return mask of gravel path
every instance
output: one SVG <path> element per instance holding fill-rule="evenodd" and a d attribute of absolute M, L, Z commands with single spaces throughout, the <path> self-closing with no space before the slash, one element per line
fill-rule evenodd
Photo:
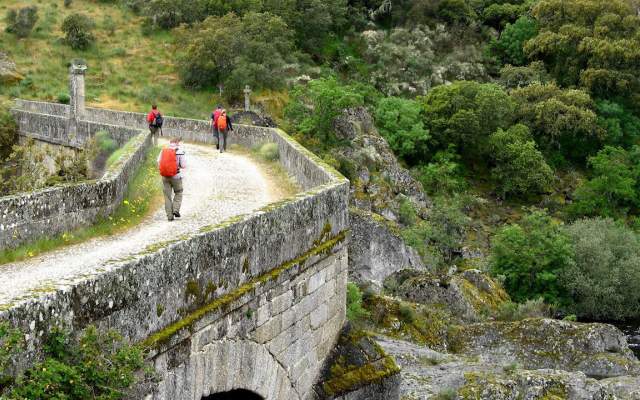
<path fill-rule="evenodd" d="M 58 250 L 24 261 L 0 266 L 0 305 L 6 305 L 21 299 L 32 297 L 40 292 L 69 286 L 87 276 L 104 270 L 107 261 L 127 257 L 138 253 L 148 246 L 196 231 L 201 227 L 223 221 L 233 216 L 249 212 L 279 199 L 281 191 L 271 189 L 275 184 L 249 158 L 231 153 L 219 153 L 212 147 L 184 143 L 188 166 L 184 171 L 184 197 L 181 212 L 183 218 L 168 222 L 162 205 L 143 223 L 119 235 L 94 239 Z"/>

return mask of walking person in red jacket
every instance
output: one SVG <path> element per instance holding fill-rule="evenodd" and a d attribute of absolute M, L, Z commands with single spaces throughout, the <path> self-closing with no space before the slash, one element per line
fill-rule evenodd
<path fill-rule="evenodd" d="M 152 109 L 147 116 L 147 120 L 152 137 L 152 144 L 157 147 L 158 141 L 158 131 L 162 132 L 163 118 L 157 107 L 157 105 L 153 104 Z"/>
<path fill-rule="evenodd" d="M 216 124 L 218 131 L 219 139 L 218 144 L 219 142 L 219 149 L 221 153 L 227 150 L 226 149 L 227 135 L 229 131 L 233 131 L 233 129 L 231 121 L 227 114 L 226 110 L 223 109 L 220 115 L 216 120 Z"/>
<path fill-rule="evenodd" d="M 163 190 L 165 202 L 165 209 L 168 220 L 172 221 L 176 218 L 181 218 L 180 211 L 183 195 L 182 169 L 186 168 L 185 155 L 185 151 L 179 147 L 181 139 L 176 137 L 171 139 L 169 146 L 163 148 L 159 156 L 157 161 L 160 173 L 163 183 Z"/>

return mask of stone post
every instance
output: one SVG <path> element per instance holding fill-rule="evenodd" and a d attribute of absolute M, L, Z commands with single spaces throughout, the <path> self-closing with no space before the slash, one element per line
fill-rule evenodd
<path fill-rule="evenodd" d="M 244 91 L 245 98 L 244 101 L 244 111 L 250 111 L 250 98 L 251 90 L 249 86 L 247 85 L 246 84 Z"/>
<path fill-rule="evenodd" d="M 76 142 L 78 138 L 78 133 L 77 128 L 78 124 L 78 120 L 83 119 L 85 114 L 85 89 L 84 76 L 87 68 L 86 65 L 78 63 L 75 60 L 70 67 L 69 72 L 69 86 L 70 102 L 69 119 L 67 127 L 67 133 L 70 143 Z"/>

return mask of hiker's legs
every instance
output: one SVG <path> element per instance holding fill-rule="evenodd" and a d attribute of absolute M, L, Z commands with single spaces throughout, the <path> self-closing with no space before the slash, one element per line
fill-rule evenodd
<path fill-rule="evenodd" d="M 173 203 L 172 199 L 173 195 L 173 191 L 172 178 L 163 177 L 163 190 L 165 205 L 165 211 L 168 219 L 171 220 L 174 218 L 173 213 Z"/>
<path fill-rule="evenodd" d="M 180 211 L 182 201 L 183 197 L 183 184 L 182 179 L 176 179 L 178 178 L 170 180 L 172 181 L 173 191 L 175 194 L 173 201 L 173 208 L 172 212 L 175 213 L 179 213 Z"/>
<path fill-rule="evenodd" d="M 215 139 L 216 145 L 216 149 L 219 149 L 219 141 L 220 141 L 218 129 L 215 127 L 213 127 L 213 134 Z"/>
<path fill-rule="evenodd" d="M 156 127 L 150 127 L 150 129 L 152 137 L 152 144 L 153 146 L 157 146 L 158 142 L 158 128 Z"/>
<path fill-rule="evenodd" d="M 220 150 L 221 152 L 226 151 L 227 132 L 229 131 L 225 130 L 220 132 L 221 137 Z"/>

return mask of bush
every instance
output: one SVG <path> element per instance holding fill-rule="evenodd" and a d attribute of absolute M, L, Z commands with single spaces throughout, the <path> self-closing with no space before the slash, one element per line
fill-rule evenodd
<path fill-rule="evenodd" d="M 506 25 L 498 40 L 493 40 L 490 44 L 490 48 L 493 54 L 504 64 L 510 64 L 520 66 L 526 64 L 527 58 L 524 53 L 523 46 L 526 41 L 536 36 L 538 32 L 537 24 L 535 20 L 527 16 L 521 16 L 515 23 Z"/>
<path fill-rule="evenodd" d="M 85 50 L 94 42 L 95 38 L 91 31 L 94 27 L 94 21 L 89 17 L 82 14 L 74 13 L 65 18 L 62 25 L 62 30 L 65 35 L 65 42 L 74 49 L 79 50 Z"/>
<path fill-rule="evenodd" d="M 466 0 L 442 0 L 439 5 L 437 13 L 440 18 L 450 23 L 471 23 L 477 16 L 474 11 L 470 6 Z"/>
<path fill-rule="evenodd" d="M 605 142 L 608 144 L 628 148 L 640 141 L 640 118 L 635 115 L 632 111 L 628 109 L 623 105 L 612 101 L 601 100 L 596 102 L 598 118 L 598 124 L 606 133 Z"/>
<path fill-rule="evenodd" d="M 58 329 L 50 333 L 44 348 L 45 358 L 29 369 L 11 386 L 4 391 L 9 398 L 53 400 L 58 399 L 78 400 L 92 398 L 99 399 L 121 399 L 125 397 L 125 390 L 132 386 L 136 381 L 134 373 L 142 368 L 144 364 L 143 350 L 126 344 L 120 335 L 113 331 L 101 332 L 89 325 L 77 343 L 70 339 L 67 334 Z"/>
<path fill-rule="evenodd" d="M 509 89 L 518 88 L 530 85 L 534 83 L 543 84 L 549 83 L 552 79 L 546 71 L 543 62 L 537 61 L 525 66 L 520 67 L 516 66 L 508 65 L 500 69 L 500 84 Z"/>
<path fill-rule="evenodd" d="M 429 132 L 424 127 L 421 115 L 421 108 L 418 102 L 397 97 L 385 97 L 380 100 L 375 109 L 374 117 L 378 128 L 383 137 L 388 141 L 390 146 L 396 155 L 403 158 L 411 164 L 416 164 L 428 157 L 428 142 L 430 138 Z"/>
<path fill-rule="evenodd" d="M 17 143 L 18 137 L 18 130 L 17 125 L 12 115 L 6 110 L 0 108 L 0 162 L 10 155 L 12 150 L 13 145 Z"/>
<path fill-rule="evenodd" d="M 346 300 L 347 298 L 346 313 L 347 319 L 352 322 L 358 322 L 365 318 L 369 316 L 369 312 L 362 307 L 362 294 L 359 288 L 356 284 L 349 282 L 347 285 L 347 293 Z"/>
<path fill-rule="evenodd" d="M 452 146 L 448 150 L 437 152 L 429 164 L 416 168 L 416 174 L 426 191 L 431 194 L 451 194 L 463 192 L 468 187 L 467 183 L 462 175 L 463 169 L 460 163 L 460 157 L 455 152 Z"/>
<path fill-rule="evenodd" d="M 573 250 L 570 239 L 562 228 L 561 224 L 550 217 L 544 211 L 535 211 L 528 215 L 518 224 L 514 224 L 501 228 L 492 240 L 492 246 L 490 258 L 490 267 L 493 274 L 504 277 L 504 287 L 516 302 L 522 302 L 532 299 L 543 298 L 548 304 L 559 304 L 566 301 L 566 294 L 559 282 L 560 276 L 573 264 Z"/>
<path fill-rule="evenodd" d="M 69 94 L 65 92 L 62 92 L 57 95 L 57 99 L 58 103 L 65 104 L 69 104 L 70 102 L 70 96 Z"/>
<path fill-rule="evenodd" d="M 71 6 L 73 0 L 64 0 L 63 5 L 67 8 Z"/>
<path fill-rule="evenodd" d="M 400 203 L 399 210 L 399 218 L 400 222 L 406 226 L 412 226 L 416 224 L 417 218 L 417 214 L 414 206 L 412 202 L 407 198 L 403 198 Z"/>
<path fill-rule="evenodd" d="M 553 172 L 546 162 L 543 155 L 537 148 L 536 144 L 533 140 L 527 127 L 519 124 L 511 127 L 505 131 L 500 129 L 491 136 L 490 140 L 495 166 L 492 170 L 492 174 L 504 196 L 507 194 L 524 195 L 532 193 L 540 193 L 548 190 L 553 178 Z"/>
<path fill-rule="evenodd" d="M 517 321 L 529 318 L 547 318 L 552 316 L 551 308 L 548 304 L 547 305 L 541 297 L 537 299 L 528 300 L 524 303 L 520 304 L 509 301 L 501 304 L 495 319 L 502 321 Z"/>
<path fill-rule="evenodd" d="M 261 158 L 267 161 L 275 161 L 279 159 L 279 151 L 277 143 L 265 143 L 260 147 L 258 152 Z"/>
<path fill-rule="evenodd" d="M 28 7 L 25 7 L 18 10 L 12 9 L 7 12 L 6 19 L 6 32 L 14 34 L 20 38 L 25 38 L 30 34 L 38 19 L 38 10 L 36 6 L 32 6 Z"/>
<path fill-rule="evenodd" d="M 614 320 L 637 319 L 640 315 L 640 241 L 636 233 L 610 219 L 596 218 L 577 221 L 568 226 L 566 230 L 573 243 L 575 255 L 575 263 L 562 274 L 562 282 L 572 300 L 567 310 L 580 318 L 600 320 Z"/>
<path fill-rule="evenodd" d="M 411 324 L 416 320 L 417 316 L 416 312 L 412 305 L 408 303 L 402 302 L 399 304 L 398 311 L 399 315 L 402 320 L 403 321 L 408 324 Z"/>

